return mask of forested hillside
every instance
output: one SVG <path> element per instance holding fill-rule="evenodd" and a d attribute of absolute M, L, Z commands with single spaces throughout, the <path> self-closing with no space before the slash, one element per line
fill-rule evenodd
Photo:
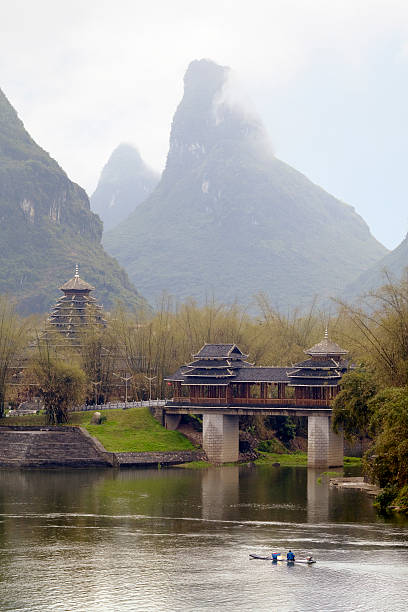
<path fill-rule="evenodd" d="M 55 160 L 35 143 L 25 129 L 16 112 L 0 89 L 0 292 L 17 299 L 19 311 L 25 313 L 46 311 L 57 295 L 59 285 L 73 276 L 76 262 L 80 264 L 82 276 L 97 288 L 98 298 L 109 308 L 118 298 L 130 306 L 146 303 L 115 260 L 106 254 L 101 244 L 102 224 L 98 216 L 90 211 L 89 199 L 83 189 L 71 181 Z"/>

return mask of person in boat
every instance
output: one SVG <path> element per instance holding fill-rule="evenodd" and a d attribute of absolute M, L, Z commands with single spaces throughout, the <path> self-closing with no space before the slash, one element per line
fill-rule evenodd
<path fill-rule="evenodd" d="M 290 549 L 289 552 L 287 554 L 287 561 L 292 562 L 296 561 L 295 560 L 295 555 Z"/>
<path fill-rule="evenodd" d="M 279 553 L 272 553 L 272 562 L 276 562 L 278 561 L 278 557 Z"/>
<path fill-rule="evenodd" d="M 312 555 L 308 555 L 306 558 L 306 559 L 309 563 L 313 561 Z"/>

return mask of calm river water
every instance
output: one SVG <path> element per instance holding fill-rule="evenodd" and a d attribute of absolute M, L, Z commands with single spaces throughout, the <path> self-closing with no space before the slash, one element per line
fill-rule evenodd
<path fill-rule="evenodd" d="M 200 471 L 180 468 L 118 471 L 0 472 L 0 609 L 24 611 L 150 611 L 227 610 L 331 611 L 408 610 L 408 522 L 400 520 L 387 521 L 376 516 L 369 498 L 362 492 L 329 489 L 326 476 L 319 481 L 320 471 L 294 468 L 234 466 Z M 268 561 L 250 560 L 249 553 L 267 554 L 273 551 L 286 552 L 290 547 L 300 558 L 311 552 L 318 561 L 314 566 L 272 564 Z"/>

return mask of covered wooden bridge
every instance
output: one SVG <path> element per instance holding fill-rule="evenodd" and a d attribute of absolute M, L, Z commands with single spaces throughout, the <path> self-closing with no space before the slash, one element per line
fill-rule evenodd
<path fill-rule="evenodd" d="M 236 461 L 238 457 L 238 420 L 240 415 L 264 414 L 269 415 L 308 416 L 308 465 L 315 467 L 327 467 L 343 465 L 343 436 L 331 430 L 331 403 L 339 391 L 341 379 L 349 364 L 345 359 L 347 351 L 328 339 L 327 329 L 323 340 L 304 352 L 310 357 L 290 367 L 272 367 L 256 366 L 248 361 L 248 357 L 234 344 L 205 344 L 195 356 L 192 362 L 182 367 L 172 376 L 167 379 L 174 389 L 174 396 L 165 405 L 166 423 L 168 428 L 177 428 L 182 414 L 203 414 L 203 445 L 210 460 L 217 463 Z"/>

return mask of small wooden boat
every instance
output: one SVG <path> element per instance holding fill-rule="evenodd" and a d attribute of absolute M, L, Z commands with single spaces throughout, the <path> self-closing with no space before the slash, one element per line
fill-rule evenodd
<path fill-rule="evenodd" d="M 282 555 L 278 556 L 277 561 L 285 561 L 289 564 L 299 563 L 302 564 L 306 564 L 308 565 L 316 563 L 316 560 L 312 559 L 296 559 L 292 561 L 285 559 Z M 253 559 L 266 560 L 272 561 L 272 557 L 271 555 L 267 556 L 262 556 L 254 554 L 249 554 L 249 557 Z"/>

